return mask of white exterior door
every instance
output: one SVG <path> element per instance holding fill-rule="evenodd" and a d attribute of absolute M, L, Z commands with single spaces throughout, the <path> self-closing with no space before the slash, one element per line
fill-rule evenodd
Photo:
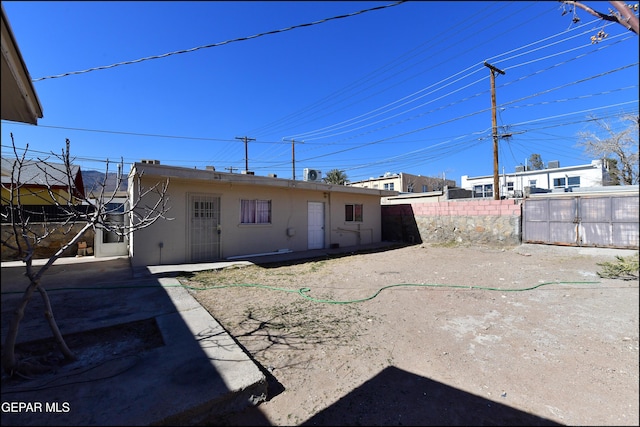
<path fill-rule="evenodd" d="M 308 249 L 319 249 L 324 248 L 324 203 L 320 202 L 308 202 Z"/>
<path fill-rule="evenodd" d="M 190 255 L 191 262 L 202 262 L 216 260 L 220 258 L 220 240 L 219 236 L 220 214 L 220 198 L 212 195 L 194 194 L 189 195 L 189 213 L 190 221 L 189 236 L 191 256 Z"/>

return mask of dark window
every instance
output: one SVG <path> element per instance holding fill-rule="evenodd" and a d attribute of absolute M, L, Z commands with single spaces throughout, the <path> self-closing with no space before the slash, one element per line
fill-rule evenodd
<path fill-rule="evenodd" d="M 363 218 L 363 204 L 346 204 L 345 207 L 345 221 L 350 222 L 362 222 Z"/>

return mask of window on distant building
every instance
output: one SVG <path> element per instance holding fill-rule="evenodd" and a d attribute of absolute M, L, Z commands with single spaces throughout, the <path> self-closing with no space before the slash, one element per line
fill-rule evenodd
<path fill-rule="evenodd" d="M 384 189 L 387 190 L 393 191 L 394 189 L 394 183 L 385 183 L 384 185 Z"/>
<path fill-rule="evenodd" d="M 345 221 L 350 222 L 362 222 L 363 218 L 363 204 L 345 204 Z"/>
<path fill-rule="evenodd" d="M 565 178 L 554 178 L 553 181 L 553 187 L 556 188 L 564 188 L 565 186 Z"/>
<path fill-rule="evenodd" d="M 428 190 L 428 186 L 426 185 L 422 185 L 422 192 L 427 192 Z"/>
<path fill-rule="evenodd" d="M 538 180 L 529 180 L 529 187 L 536 187 L 537 181 Z"/>
<path fill-rule="evenodd" d="M 492 197 L 493 195 L 493 185 L 491 184 L 487 184 L 483 185 L 475 185 L 473 189 L 474 195 L 473 193 L 473 197 L 477 198 L 486 197 Z"/>
<path fill-rule="evenodd" d="M 507 182 L 507 191 L 513 191 L 514 189 L 514 183 L 512 182 Z"/>
<path fill-rule="evenodd" d="M 578 176 L 574 176 L 576 177 L 568 177 L 568 187 L 572 188 L 573 187 L 580 187 L 580 177 Z"/>
<path fill-rule="evenodd" d="M 241 224 L 271 224 L 271 200 L 241 200 Z"/>

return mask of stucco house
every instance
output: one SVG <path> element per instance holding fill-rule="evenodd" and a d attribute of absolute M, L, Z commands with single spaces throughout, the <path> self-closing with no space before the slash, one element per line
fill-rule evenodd
<path fill-rule="evenodd" d="M 129 254 L 133 266 L 192 263 L 284 252 L 336 247 L 364 245 L 382 241 L 381 220 L 381 198 L 398 194 L 394 191 L 360 188 L 342 185 L 326 184 L 320 181 L 303 181 L 243 174 L 220 172 L 211 167 L 196 169 L 163 165 L 156 161 L 134 162 L 129 173 L 129 200 L 134 202 L 140 195 L 136 183 L 139 178 L 144 189 L 169 179 L 168 192 L 170 209 L 166 216 L 171 220 L 161 220 L 148 227 L 137 230 L 129 238 Z M 147 195 L 149 205 L 154 202 L 153 195 Z"/>

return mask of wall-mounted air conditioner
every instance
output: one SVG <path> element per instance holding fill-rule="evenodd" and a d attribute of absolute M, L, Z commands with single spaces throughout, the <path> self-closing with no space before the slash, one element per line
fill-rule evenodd
<path fill-rule="evenodd" d="M 314 181 L 318 182 L 322 181 L 321 176 L 321 172 L 320 170 L 305 168 L 303 172 L 303 180 L 306 181 Z"/>

